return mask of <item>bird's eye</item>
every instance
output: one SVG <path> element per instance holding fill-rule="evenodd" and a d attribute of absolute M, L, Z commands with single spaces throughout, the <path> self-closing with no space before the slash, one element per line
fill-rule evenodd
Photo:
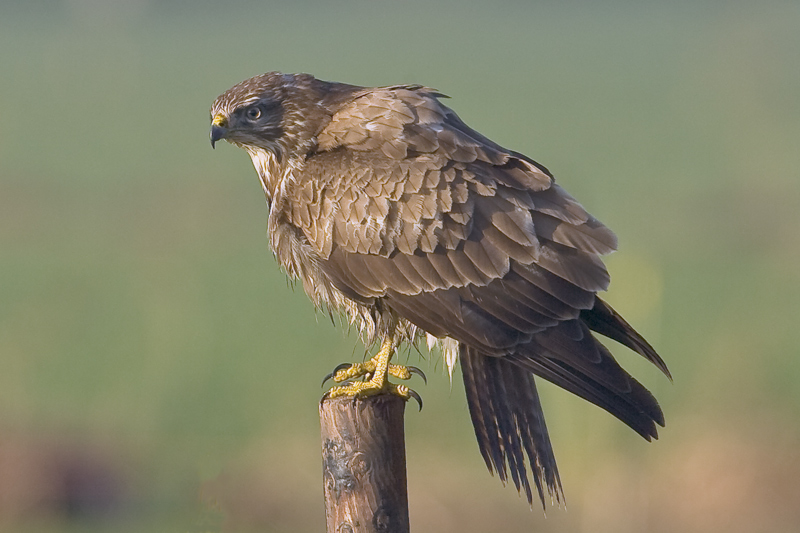
<path fill-rule="evenodd" d="M 261 112 L 260 108 L 256 107 L 251 107 L 246 111 L 246 115 L 248 119 L 252 120 L 256 120 L 260 118 L 261 116 Z"/>

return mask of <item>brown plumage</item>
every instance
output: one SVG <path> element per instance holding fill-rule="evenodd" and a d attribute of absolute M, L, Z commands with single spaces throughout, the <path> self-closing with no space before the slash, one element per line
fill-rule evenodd
<path fill-rule="evenodd" d="M 663 415 L 654 397 L 618 365 L 592 331 L 620 342 L 649 360 L 669 376 L 666 366 L 650 345 L 596 294 L 607 288 L 610 279 L 600 257 L 616 249 L 616 236 L 555 183 L 549 170 L 527 157 L 497 145 L 462 122 L 433 89 L 415 85 L 370 88 L 320 81 L 309 75 L 270 73 L 241 82 L 217 98 L 212 107 L 212 143 L 223 138 L 249 151 L 270 206 L 269 231 L 273 251 L 290 276 L 298 278 L 316 305 L 346 313 L 361 328 L 368 344 L 393 334 L 412 344 L 426 339 L 441 346 L 450 370 L 460 357 L 468 403 L 480 449 L 488 467 L 504 481 L 508 478 L 532 501 L 529 471 L 542 502 L 546 492 L 559 501 L 564 498 L 533 376 L 538 375 L 609 411 L 649 441 L 657 436 L 656 424 L 664 426 Z"/>

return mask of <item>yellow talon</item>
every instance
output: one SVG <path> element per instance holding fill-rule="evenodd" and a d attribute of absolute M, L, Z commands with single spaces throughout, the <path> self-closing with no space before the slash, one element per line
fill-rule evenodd
<path fill-rule="evenodd" d="M 378 353 L 366 362 L 341 365 L 325 378 L 324 382 L 331 378 L 337 383 L 357 378 L 364 377 L 364 381 L 353 382 L 331 388 L 322 399 L 349 396 L 354 398 L 362 398 L 383 393 L 395 394 L 406 400 L 413 398 L 422 406 L 422 400 L 418 394 L 404 385 L 396 385 L 389 382 L 388 375 L 408 381 L 414 373 L 418 374 L 427 382 L 424 373 L 415 367 L 390 364 L 389 362 L 394 352 L 396 345 L 393 334 L 385 338 Z"/>
<path fill-rule="evenodd" d="M 338 383 L 360 377 L 366 377 L 368 381 L 374 373 L 377 363 L 375 357 L 363 363 L 344 364 L 339 367 L 330 375 L 325 379 L 332 379 Z M 426 381 L 424 373 L 416 367 L 389 364 L 387 368 L 387 374 L 400 379 L 406 380 L 411 379 L 413 373 L 419 374 Z"/>

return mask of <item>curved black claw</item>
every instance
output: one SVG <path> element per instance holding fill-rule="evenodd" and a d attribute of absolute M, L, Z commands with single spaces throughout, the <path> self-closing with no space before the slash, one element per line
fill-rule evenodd
<path fill-rule="evenodd" d="M 409 373 L 419 375 L 423 380 L 426 385 L 427 385 L 427 380 L 426 376 L 422 370 L 417 367 L 413 366 L 407 366 L 406 368 L 408 369 Z"/>
<path fill-rule="evenodd" d="M 322 396 L 319 402 L 320 408 L 324 402 L 324 401 L 328 399 L 330 394 L 330 391 L 326 391 Z"/>
<path fill-rule="evenodd" d="M 324 387 L 327 381 L 333 378 L 337 372 L 346 368 L 353 366 L 353 363 L 341 363 L 334 368 L 334 370 L 325 376 L 321 384 L 321 387 Z"/>
<path fill-rule="evenodd" d="M 419 410 L 421 413 L 421 411 L 423 407 L 423 402 L 421 397 L 418 393 L 411 389 L 409 389 L 408 392 L 409 396 L 415 399 L 419 405 Z"/>

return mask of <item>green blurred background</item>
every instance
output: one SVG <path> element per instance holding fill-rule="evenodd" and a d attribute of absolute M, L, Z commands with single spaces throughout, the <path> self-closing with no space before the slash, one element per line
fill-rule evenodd
<path fill-rule="evenodd" d="M 291 290 L 269 252 L 264 198 L 246 153 L 226 145 L 210 150 L 207 110 L 216 95 L 244 78 L 270 70 L 313 73 L 320 78 L 365 85 L 422 82 L 454 97 L 448 102 L 473 128 L 544 163 L 590 211 L 618 232 L 621 250 L 608 259 L 613 281 L 607 298 L 656 346 L 673 371 L 674 385 L 624 349 L 615 353 L 661 400 L 668 421 L 659 441 L 649 445 L 604 412 L 545 384 L 543 398 L 569 506 L 543 514 L 487 474 L 474 441 L 459 376 L 451 386 L 439 358 L 408 357 L 429 373 L 429 385 L 415 384 L 425 399 L 425 411 L 406 415 L 412 529 L 416 531 L 791 532 L 800 530 L 800 303 L 800 4 L 796 2 L 311 2 L 221 2 L 177 0 L 37 0 L 2 3 L 0 19 L 0 532 L 173 531 L 314 532 L 323 530 L 317 407 L 320 378 L 339 362 L 362 358 L 364 347 L 315 311 L 301 290 Z"/>

